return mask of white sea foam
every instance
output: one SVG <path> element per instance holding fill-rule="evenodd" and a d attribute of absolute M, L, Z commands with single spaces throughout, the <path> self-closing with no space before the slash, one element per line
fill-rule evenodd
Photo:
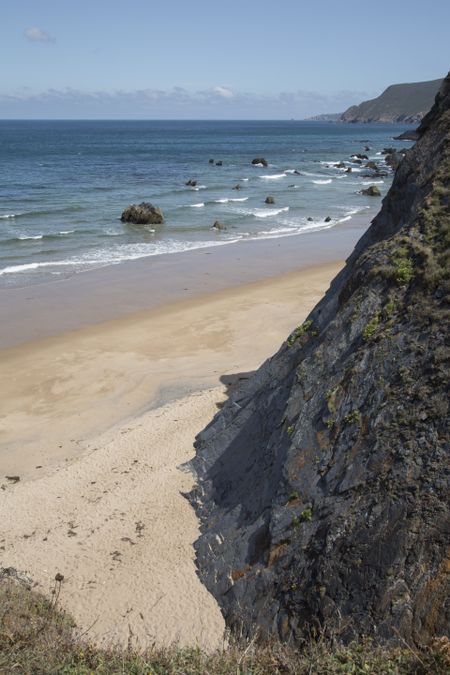
<path fill-rule="evenodd" d="M 17 237 L 20 240 L 41 240 L 43 237 L 43 235 L 21 235 Z"/>
<path fill-rule="evenodd" d="M 382 180 L 365 180 L 367 181 L 362 181 L 363 186 L 364 185 L 379 184 L 384 184 L 384 181 Z"/>
<path fill-rule="evenodd" d="M 309 177 L 323 178 L 324 174 L 323 173 L 319 174 L 310 172 L 302 171 L 302 174 Z"/>
<path fill-rule="evenodd" d="M 205 206 L 206 205 L 202 202 L 198 203 L 189 205 L 190 207 L 195 208 L 200 208 Z"/>
<path fill-rule="evenodd" d="M 281 179 L 286 177 L 286 174 L 284 173 L 280 174 L 264 175 L 263 175 L 259 178 L 266 180 L 274 180 Z"/>
<path fill-rule="evenodd" d="M 261 218 L 273 217 L 283 212 L 289 211 L 289 207 L 284 207 L 277 209 L 255 209 L 249 212 L 256 217 Z"/>
<path fill-rule="evenodd" d="M 219 240 L 207 241 L 189 242 L 178 240 L 161 241 L 153 243 L 127 244 L 110 249 L 102 249 L 66 260 L 54 261 L 47 261 L 10 266 L 0 269 L 0 276 L 32 271 L 40 268 L 63 267 L 72 267 L 74 270 L 89 266 L 95 266 L 99 267 L 164 254 L 169 254 L 230 244 L 239 241 L 240 237 L 235 236 L 228 238 L 224 237 Z"/>
<path fill-rule="evenodd" d="M 75 230 L 68 230 L 64 231 L 60 231 L 59 234 L 60 235 L 67 235 L 71 234 L 75 232 Z"/>
<path fill-rule="evenodd" d="M 213 199 L 214 203 L 219 203 L 238 202 L 244 202 L 248 200 L 250 198 L 246 197 L 241 197 L 243 198 L 225 198 L 214 200 Z"/>
<path fill-rule="evenodd" d="M 319 185 L 323 185 L 332 183 L 332 179 L 326 179 L 324 180 L 313 180 L 312 183 Z"/>
<path fill-rule="evenodd" d="M 2 214 L 4 215 L 0 215 L 0 219 L 12 219 L 21 214 Z"/>

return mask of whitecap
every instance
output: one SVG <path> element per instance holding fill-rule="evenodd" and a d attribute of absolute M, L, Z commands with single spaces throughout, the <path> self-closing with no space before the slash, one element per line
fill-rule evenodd
<path fill-rule="evenodd" d="M 223 198 L 215 200 L 212 201 L 215 203 L 219 203 L 238 202 L 244 202 L 248 200 L 250 198 L 246 197 L 242 197 L 244 198 Z"/>
<path fill-rule="evenodd" d="M 21 214 L 2 214 L 4 215 L 0 215 L 0 219 L 12 219 Z"/>
<path fill-rule="evenodd" d="M 286 174 L 284 173 L 280 174 L 266 175 L 258 176 L 262 179 L 269 180 L 274 180 L 284 178 L 286 177 Z"/>
<path fill-rule="evenodd" d="M 206 205 L 202 202 L 199 203 L 193 204 L 188 205 L 191 207 L 194 208 L 200 208 L 205 206 Z"/>
<path fill-rule="evenodd" d="M 17 237 L 20 240 L 41 240 L 43 237 L 43 235 L 21 235 Z"/>
<path fill-rule="evenodd" d="M 327 179 L 325 180 L 313 180 L 312 183 L 319 185 L 323 185 L 332 183 L 332 179 Z"/>
<path fill-rule="evenodd" d="M 75 232 L 75 230 L 67 230 L 65 231 L 61 231 L 60 230 L 59 235 L 63 235 L 62 236 L 71 234 Z"/>
<path fill-rule="evenodd" d="M 322 173 L 320 174 L 303 171 L 302 170 L 302 174 L 306 176 L 311 177 L 323 178 L 324 174 Z"/>
<path fill-rule="evenodd" d="M 289 211 L 289 207 L 282 207 L 284 208 L 274 209 L 255 209 L 249 212 L 256 217 L 261 218 L 265 218 L 275 216 L 283 212 L 285 212 Z"/>
<path fill-rule="evenodd" d="M 384 181 L 382 180 L 369 180 L 365 181 L 362 181 L 363 186 L 364 185 L 379 184 L 384 184 Z"/>

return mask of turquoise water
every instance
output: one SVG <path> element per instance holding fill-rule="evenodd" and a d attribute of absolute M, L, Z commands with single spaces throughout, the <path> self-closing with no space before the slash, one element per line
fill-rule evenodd
<path fill-rule="evenodd" d="M 370 146 L 367 156 L 386 170 L 381 152 L 406 127 L 385 125 L 346 125 L 329 123 L 273 121 L 0 121 L 0 286 L 25 285 L 58 279 L 92 268 L 150 256 L 253 239 L 291 236 L 338 227 L 358 213 L 366 213 L 368 218 L 379 209 L 380 199 L 357 194 L 366 184 L 377 184 L 383 196 L 389 187 L 392 175 L 371 180 L 365 168 L 351 163 L 351 154 Z M 160 226 L 130 226 L 120 222 L 121 211 L 129 204 L 148 200 L 163 209 L 166 224 Z M 341 161 L 354 168 L 350 175 L 332 165 Z M 269 167 L 251 165 L 254 157 L 265 157 Z M 220 232 L 210 229 L 216 219 L 228 228 Z M 263 203 L 268 194 L 275 198 L 274 206 Z M 190 179 L 198 182 L 194 188 L 184 185 Z M 409 147 L 408 142 L 395 145 Z"/>

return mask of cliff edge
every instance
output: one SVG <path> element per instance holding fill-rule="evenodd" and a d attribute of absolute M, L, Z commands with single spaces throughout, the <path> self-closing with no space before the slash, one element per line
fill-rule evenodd
<path fill-rule="evenodd" d="M 231 398 L 196 440 L 197 454 L 191 465 L 199 480 L 190 498 L 201 520 L 201 535 L 196 544 L 198 572 L 203 582 L 218 601 L 229 627 L 251 635 L 256 630 L 286 639 L 324 632 L 346 640 L 367 634 L 382 642 L 400 638 L 425 644 L 434 636 L 450 634 L 450 540 L 449 395 L 450 239 L 450 72 L 443 82 L 434 106 L 419 128 L 419 140 L 402 161 L 380 211 L 328 291 L 303 324 L 295 329 L 278 351 Z"/>
<path fill-rule="evenodd" d="M 408 123 L 415 124 L 419 123 L 432 106 L 435 95 L 442 84 L 442 79 L 430 81 L 391 85 L 378 97 L 350 107 L 340 116 L 340 121 L 347 122 L 357 122 Z"/>

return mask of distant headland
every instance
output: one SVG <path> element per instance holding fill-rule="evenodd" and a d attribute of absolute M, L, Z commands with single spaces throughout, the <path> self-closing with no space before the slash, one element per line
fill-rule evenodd
<path fill-rule="evenodd" d="M 413 83 L 393 84 L 386 88 L 381 95 L 375 98 L 350 107 L 344 113 L 319 114 L 308 119 L 315 121 L 327 121 L 334 122 L 339 121 L 349 123 L 403 123 L 418 124 L 431 108 L 437 93 L 442 84 L 442 79 Z"/>

